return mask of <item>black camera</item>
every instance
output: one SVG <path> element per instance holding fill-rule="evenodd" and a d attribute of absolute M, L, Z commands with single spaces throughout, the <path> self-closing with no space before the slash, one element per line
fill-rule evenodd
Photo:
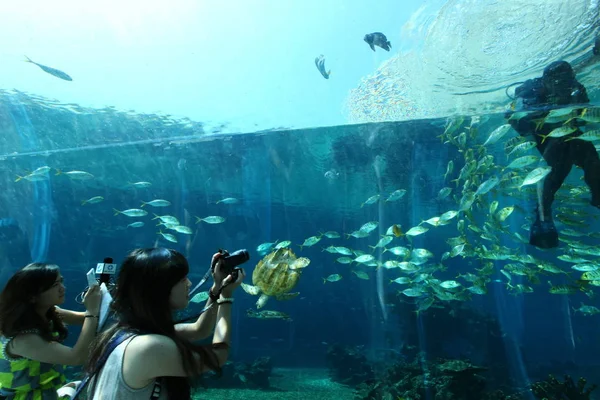
<path fill-rule="evenodd" d="M 219 249 L 219 253 L 223 255 L 216 260 L 221 261 L 223 270 L 227 275 L 231 274 L 234 281 L 238 279 L 238 270 L 235 268 L 251 259 L 250 258 L 248 251 L 245 249 L 238 250 L 230 254 L 230 253 L 225 250 Z M 212 265 L 213 272 L 215 267 L 216 263 Z"/>

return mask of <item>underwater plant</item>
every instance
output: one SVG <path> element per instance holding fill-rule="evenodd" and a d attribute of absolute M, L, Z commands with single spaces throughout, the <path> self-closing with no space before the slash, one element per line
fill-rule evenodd
<path fill-rule="evenodd" d="M 598 387 L 594 384 L 586 389 L 585 387 L 587 383 L 586 379 L 580 377 L 576 384 L 570 376 L 566 375 L 562 383 L 550 374 L 547 380 L 535 383 L 532 385 L 531 390 L 535 397 L 542 400 L 589 400 L 592 392 Z"/>

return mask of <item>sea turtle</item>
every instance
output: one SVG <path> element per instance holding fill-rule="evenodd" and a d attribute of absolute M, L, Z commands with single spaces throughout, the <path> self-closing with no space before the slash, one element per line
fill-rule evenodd
<path fill-rule="evenodd" d="M 287 248 L 280 248 L 266 255 L 263 259 L 259 261 L 254 270 L 252 276 L 252 282 L 254 286 L 242 283 L 242 287 L 248 294 L 260 296 L 256 304 L 258 309 L 262 308 L 270 297 L 273 296 L 279 300 L 288 300 L 297 296 L 300 293 L 288 293 L 296 285 L 301 274 L 301 270 L 307 266 L 311 261 L 307 258 L 303 257 L 297 258 L 291 249 Z"/>

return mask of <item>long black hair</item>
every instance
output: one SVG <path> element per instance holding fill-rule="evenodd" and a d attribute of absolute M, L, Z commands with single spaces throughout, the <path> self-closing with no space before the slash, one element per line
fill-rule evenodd
<path fill-rule="evenodd" d="M 62 341 L 67 338 L 68 331 L 54 307 L 50 307 L 46 314 L 47 321 L 36 312 L 34 298 L 52 287 L 60 275 L 59 267 L 53 264 L 39 263 L 32 263 L 17 272 L 10 278 L 0 296 L 0 334 L 6 337 L 11 337 L 28 330 L 37 330 L 42 338 L 48 341 Z"/>
<path fill-rule="evenodd" d="M 189 266 L 185 257 L 177 251 L 163 248 L 134 249 L 125 259 L 121 265 L 111 308 L 116 314 L 118 323 L 96 338 L 91 350 L 91 355 L 86 366 L 87 373 L 94 373 L 96 365 L 110 339 L 120 330 L 133 331 L 142 334 L 152 333 L 167 336 L 175 342 L 183 360 L 183 367 L 189 376 L 197 376 L 202 373 L 203 365 L 220 373 L 218 360 L 215 354 L 209 347 L 196 345 L 177 336 L 174 325 L 173 314 L 169 301 L 171 290 L 174 285 L 186 277 L 189 271 Z M 178 399 L 191 399 L 190 379 L 186 377 L 163 377 L 163 382 L 166 386 L 169 398 Z M 195 361 L 195 353 L 200 353 L 201 363 Z"/>

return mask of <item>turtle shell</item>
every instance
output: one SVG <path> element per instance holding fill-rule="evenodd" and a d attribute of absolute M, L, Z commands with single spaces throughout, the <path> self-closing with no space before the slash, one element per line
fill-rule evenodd
<path fill-rule="evenodd" d="M 289 267 L 297 258 L 291 249 L 285 248 L 281 248 L 266 255 L 263 259 L 259 261 L 253 272 L 252 279 L 254 285 L 259 287 L 262 293 L 271 296 L 280 295 L 290 291 L 297 283 L 301 273 L 301 269 L 294 270 Z"/>

